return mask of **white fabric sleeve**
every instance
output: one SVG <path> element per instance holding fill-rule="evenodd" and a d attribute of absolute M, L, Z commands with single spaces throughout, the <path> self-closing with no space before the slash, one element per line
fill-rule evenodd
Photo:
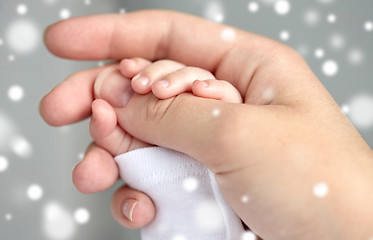
<path fill-rule="evenodd" d="M 185 154 L 164 148 L 158 147 L 153 147 L 135 150 L 115 157 L 120 170 L 120 176 L 131 187 L 145 193 L 152 199 L 156 209 L 156 215 L 155 219 L 141 230 L 142 240 L 236 240 L 240 239 L 244 231 L 240 220 L 225 201 L 215 180 L 215 175 L 203 165 Z"/>

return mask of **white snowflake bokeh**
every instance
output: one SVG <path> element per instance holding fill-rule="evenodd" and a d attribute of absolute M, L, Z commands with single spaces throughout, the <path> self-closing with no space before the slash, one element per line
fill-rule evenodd
<path fill-rule="evenodd" d="M 317 0 L 321 3 L 326 4 L 330 4 L 334 2 L 335 1 L 337 0 Z"/>
<path fill-rule="evenodd" d="M 77 209 L 74 213 L 74 219 L 76 222 L 76 223 L 80 224 L 84 224 L 88 223 L 88 222 L 90 219 L 90 212 L 85 208 L 81 208 Z"/>
<path fill-rule="evenodd" d="M 204 17 L 212 21 L 218 22 L 220 23 L 224 21 L 225 17 L 225 12 L 221 2 L 219 1 L 209 1 L 205 9 Z"/>
<path fill-rule="evenodd" d="M 8 95 L 9 99 L 15 102 L 18 102 L 22 100 L 24 95 L 24 90 L 21 86 L 17 85 L 12 85 L 8 90 Z"/>
<path fill-rule="evenodd" d="M 331 23 L 335 23 L 337 20 L 337 16 L 335 14 L 331 13 L 332 14 L 328 14 L 327 19 L 328 22 Z"/>
<path fill-rule="evenodd" d="M 187 238 L 185 236 L 181 235 L 176 235 L 170 240 L 187 240 Z"/>
<path fill-rule="evenodd" d="M 41 199 L 43 195 L 43 190 L 41 186 L 37 184 L 33 184 L 29 186 L 27 190 L 27 195 L 29 199 L 33 201 L 37 201 Z"/>
<path fill-rule="evenodd" d="M 249 2 L 247 6 L 249 12 L 254 13 L 258 12 L 260 8 L 259 4 L 256 2 Z"/>
<path fill-rule="evenodd" d="M 325 197 L 328 193 L 329 192 L 329 188 L 327 184 L 324 182 L 320 182 L 316 184 L 313 188 L 313 192 L 316 197 L 321 198 Z"/>
<path fill-rule="evenodd" d="M 350 50 L 349 51 L 347 54 L 347 58 L 350 64 L 356 66 L 362 64 L 364 61 L 364 57 L 365 59 L 364 52 L 360 49 L 358 48 L 354 48 Z"/>
<path fill-rule="evenodd" d="M 1 152 L 5 152 L 9 147 L 9 139 L 16 134 L 16 127 L 15 125 L 9 117 L 10 116 L 5 115 L 5 113 L 0 112 L 0 150 Z"/>
<path fill-rule="evenodd" d="M 8 169 L 9 163 L 8 159 L 4 156 L 1 156 L 0 154 L 0 173 L 3 172 L 4 172 Z"/>
<path fill-rule="evenodd" d="M 13 217 L 12 214 L 8 213 L 6 214 L 5 215 L 5 220 L 10 221 L 14 218 Z"/>
<path fill-rule="evenodd" d="M 240 240 L 257 240 L 257 236 L 252 232 L 251 231 L 247 231 L 243 233 Z"/>
<path fill-rule="evenodd" d="M 291 5 L 289 1 L 285 0 L 279 0 L 275 2 L 274 7 L 275 12 L 279 15 L 286 15 L 290 12 L 291 8 Z"/>
<path fill-rule="evenodd" d="M 339 71 L 339 67 L 338 63 L 334 60 L 327 60 L 323 63 L 322 68 L 322 70 L 325 75 L 329 77 L 335 76 L 338 72 Z"/>
<path fill-rule="evenodd" d="M 44 2 L 51 5 L 57 3 L 58 0 L 44 0 Z"/>
<path fill-rule="evenodd" d="M 221 114 L 221 110 L 216 108 L 215 107 L 212 111 L 212 115 L 213 117 L 217 117 Z"/>
<path fill-rule="evenodd" d="M 197 179 L 193 177 L 189 177 L 189 178 L 184 179 L 182 185 L 183 189 L 188 192 L 194 192 L 198 187 L 199 183 Z"/>
<path fill-rule="evenodd" d="M 41 43 L 41 32 L 38 26 L 31 20 L 21 19 L 14 21 L 8 25 L 5 35 L 7 44 L 11 50 L 19 54 L 26 54 L 31 52 L 35 50 Z"/>
<path fill-rule="evenodd" d="M 18 155 L 21 158 L 28 158 L 32 154 L 33 150 L 31 143 L 25 138 L 23 136 L 17 135 L 16 136 L 12 136 L 10 139 L 10 147 L 14 153 Z"/>
<path fill-rule="evenodd" d="M 248 195 L 245 195 L 241 197 L 241 202 L 244 203 L 248 203 L 250 199 Z"/>
<path fill-rule="evenodd" d="M 315 9 L 308 9 L 304 14 L 304 20 L 307 25 L 312 26 L 316 26 L 320 21 L 320 13 Z"/>
<path fill-rule="evenodd" d="M 360 94 L 358 95 L 353 97 L 347 105 L 349 110 L 348 115 L 350 119 L 355 126 L 360 129 L 365 129 L 372 128 L 373 126 L 373 93 L 372 95 L 368 94 Z"/>
<path fill-rule="evenodd" d="M 236 38 L 236 33 L 233 29 L 229 28 L 224 29 L 221 33 L 221 36 L 222 40 L 229 42 L 233 42 Z"/>
<path fill-rule="evenodd" d="M 214 200 L 205 200 L 205 201 L 198 204 L 193 213 L 194 214 L 195 226 L 202 231 L 216 231 L 221 228 L 224 227 L 224 217 L 221 212 L 220 208 Z"/>
<path fill-rule="evenodd" d="M 372 21 L 368 21 L 364 23 L 364 29 L 368 32 L 372 32 L 373 30 L 373 22 Z"/>
<path fill-rule="evenodd" d="M 8 56 L 9 63 L 10 62 L 14 62 L 16 58 L 15 59 L 15 55 L 11 54 Z"/>
<path fill-rule="evenodd" d="M 344 48 L 346 44 L 346 40 L 344 36 L 343 35 L 339 33 L 334 33 L 336 34 L 332 34 L 329 39 L 329 45 L 332 49 L 336 50 L 340 50 Z"/>
<path fill-rule="evenodd" d="M 27 5 L 23 4 L 20 4 L 18 5 L 16 10 L 19 15 L 24 15 L 28 12 L 28 8 Z"/>
<path fill-rule="evenodd" d="M 60 204 L 56 202 L 51 202 L 44 206 L 43 213 L 43 229 L 44 233 L 49 239 L 54 240 L 62 240 L 71 239 L 77 229 L 72 216 L 66 208 Z"/>
<path fill-rule="evenodd" d="M 65 8 L 63 9 L 61 9 L 59 15 L 60 13 L 60 18 L 62 19 L 66 19 L 71 17 L 71 11 L 69 9 Z"/>
<path fill-rule="evenodd" d="M 285 42 L 289 40 L 290 38 L 290 33 L 286 30 L 284 30 L 280 32 L 279 37 L 281 40 Z"/>
<path fill-rule="evenodd" d="M 325 55 L 325 51 L 321 48 L 317 48 L 314 53 L 315 57 L 319 59 L 322 59 Z"/>

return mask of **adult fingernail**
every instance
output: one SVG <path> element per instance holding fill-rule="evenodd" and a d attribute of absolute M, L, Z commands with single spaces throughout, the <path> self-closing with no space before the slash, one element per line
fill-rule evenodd
<path fill-rule="evenodd" d="M 96 98 L 100 98 L 106 101 L 111 105 L 115 107 L 123 107 L 127 104 L 134 93 L 133 93 L 130 80 L 124 77 L 119 71 L 117 67 L 113 67 L 115 68 L 110 68 L 100 73 L 96 80 L 94 88 L 95 90 L 95 94 Z"/>
<path fill-rule="evenodd" d="M 138 202 L 137 200 L 133 199 L 126 199 L 123 204 L 123 206 L 122 210 L 124 215 L 129 221 L 133 222 L 133 213 L 136 206 Z"/>
<path fill-rule="evenodd" d="M 102 93 L 102 87 L 104 86 L 103 82 L 107 79 L 108 75 L 117 70 L 118 68 L 117 66 L 113 66 L 107 68 L 101 72 L 100 72 L 95 81 L 94 86 L 94 93 L 96 98 L 101 98 Z"/>
<path fill-rule="evenodd" d="M 140 75 L 139 73 L 138 75 L 137 75 L 131 79 L 133 80 L 131 81 L 135 81 L 138 82 L 143 86 L 148 86 L 150 81 L 148 77 Z"/>
<path fill-rule="evenodd" d="M 123 96 L 122 98 L 122 102 L 121 106 L 123 106 L 123 107 L 127 105 L 127 104 L 130 100 L 134 94 L 135 93 L 131 87 Z"/>

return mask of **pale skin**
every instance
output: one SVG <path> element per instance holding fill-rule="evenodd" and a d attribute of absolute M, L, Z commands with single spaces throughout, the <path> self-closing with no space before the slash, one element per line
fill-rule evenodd
<path fill-rule="evenodd" d="M 195 67 L 189 67 L 177 62 L 170 60 L 161 60 L 153 63 L 143 58 L 135 58 L 131 59 L 124 59 L 119 66 L 115 66 L 108 68 L 99 74 L 95 82 L 95 89 L 99 89 L 106 79 L 116 77 L 116 81 L 126 81 L 126 79 L 120 79 L 120 74 L 133 79 L 127 83 L 139 93 L 148 93 L 150 90 L 154 95 L 160 99 L 169 99 L 185 92 L 191 93 L 198 97 L 213 99 L 233 103 L 242 103 L 242 98 L 238 90 L 227 81 L 215 79 L 214 75 L 206 70 Z M 98 146 L 105 149 L 114 156 L 139 148 L 148 147 L 152 145 L 137 139 L 128 139 L 127 132 L 117 124 L 117 118 L 121 118 L 120 109 L 117 110 L 104 100 L 100 93 L 96 91 L 95 96 L 98 99 L 92 102 L 92 116 L 90 124 L 90 133 L 93 139 Z M 107 93 L 112 95 L 112 91 Z M 137 75 L 133 76 L 134 72 Z"/>
<path fill-rule="evenodd" d="M 119 66 L 115 65 L 106 69 L 99 74 L 95 82 L 95 97 L 97 98 L 92 104 L 92 115 L 90 123 L 90 133 L 96 145 L 106 150 L 114 156 L 136 149 L 152 146 L 150 144 L 134 138 L 130 138 L 126 131 L 117 124 L 121 117 L 121 109 L 112 107 L 109 103 L 102 99 L 101 93 L 98 89 L 105 83 L 108 83 L 107 79 L 111 80 L 113 86 L 119 86 L 113 83 L 125 82 L 133 88 L 138 92 L 146 93 L 150 91 L 160 99 L 169 99 L 181 93 L 188 92 L 200 97 L 218 100 L 233 103 L 242 103 L 242 98 L 237 89 L 232 86 L 229 82 L 221 80 L 216 80 L 213 74 L 203 69 L 194 67 L 188 67 L 183 64 L 169 60 L 161 60 L 153 63 L 145 59 L 139 58 L 132 59 L 124 59 Z M 132 223 L 133 220 L 133 214 L 138 204 L 137 199 L 131 199 L 126 201 L 123 208 L 124 214 Z M 148 211 L 147 214 L 153 216 L 154 211 Z M 133 80 L 121 78 L 121 74 Z M 112 96 L 113 92 L 107 92 L 108 96 Z M 129 101 L 128 97 L 125 101 Z M 134 72 L 136 74 L 133 78 Z"/>
<path fill-rule="evenodd" d="M 373 207 L 373 155 L 372 151 L 301 57 L 296 52 L 281 44 L 254 34 L 235 29 L 236 38 L 228 43 L 218 37 L 225 26 L 180 13 L 159 11 L 142 11 L 123 15 L 104 15 L 65 20 L 49 28 L 45 35 L 45 42 L 49 50 L 58 56 L 73 59 L 121 59 L 139 56 L 152 61 L 159 59 L 171 59 L 187 65 L 203 68 L 213 73 L 217 78 L 226 80 L 239 91 L 244 100 L 242 104 L 231 103 L 196 97 L 190 94 L 181 94 L 171 100 L 161 100 L 152 94 L 137 93 L 120 113 L 122 117 L 118 122 L 131 139 L 135 138 L 144 142 L 184 152 L 203 163 L 216 174 L 218 184 L 230 205 L 245 223 L 263 239 L 357 239 L 368 240 L 372 239 Z M 73 123 L 90 116 L 93 97 L 93 82 L 103 68 L 82 71 L 71 76 L 42 99 L 40 107 L 41 114 L 48 124 L 58 126 Z M 73 181 L 81 192 L 96 192 L 110 187 L 119 176 L 112 154 L 92 143 L 84 159 L 74 170 Z M 128 227 L 142 227 L 152 220 L 154 209 L 149 198 L 143 194 L 124 186 L 114 194 L 112 205 L 114 215 L 121 224 Z M 123 202 L 134 198 L 138 203 L 131 223 L 122 212 Z M 316 197 L 313 192 L 314 186 L 321 182 L 327 184 L 329 191 L 325 197 Z M 105 99 L 105 92 L 112 88 L 109 80 L 98 89 L 104 99 L 113 105 L 110 96 Z M 215 108 L 220 110 L 220 117 L 214 117 L 211 113 Z M 241 202 L 243 196 L 248 196 L 249 202 Z"/>

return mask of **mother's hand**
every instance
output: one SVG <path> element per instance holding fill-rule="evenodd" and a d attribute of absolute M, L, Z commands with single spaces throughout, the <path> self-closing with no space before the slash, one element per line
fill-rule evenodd
<path fill-rule="evenodd" d="M 59 22 L 48 29 L 45 36 L 46 45 L 51 52 L 63 58 L 96 60 L 141 57 L 151 60 L 170 59 L 189 65 L 201 67 L 213 72 L 217 78 L 227 80 L 237 88 L 245 100 L 244 104 L 229 104 L 181 94 L 172 101 L 161 101 L 151 95 L 135 95 L 123 109 L 123 119 L 119 124 L 132 135 L 146 142 L 183 152 L 202 162 L 215 173 L 218 182 L 227 200 L 236 212 L 251 229 L 264 239 L 369 239 L 373 214 L 373 170 L 372 151 L 342 113 L 337 105 L 300 56 L 289 48 L 266 38 L 187 15 L 168 11 L 142 11 L 123 15 L 107 15 L 82 17 Z M 51 125 L 64 125 L 79 121 L 89 116 L 93 97 L 93 81 L 102 69 L 92 69 L 72 76 L 58 86 L 42 100 L 40 108 L 42 117 Z M 78 189 L 87 192 L 95 192 L 109 187 L 115 180 L 118 174 L 112 156 L 102 149 L 92 146 L 82 163 L 74 170 L 74 181 Z M 124 199 L 128 199 L 133 190 L 123 189 L 113 197 L 114 216 L 125 226 L 130 226 L 121 211 Z M 326 196 L 319 198 L 311 192 L 319 186 L 329 189 Z M 131 225 L 139 227 L 151 221 L 151 217 Z M 226 39 L 220 37 L 224 30 L 230 31 L 232 38 Z M 143 200 L 144 206 L 154 211 L 150 203 Z M 145 196 L 133 191 L 135 198 Z M 217 117 L 212 115 L 216 110 L 221 114 Z"/>

